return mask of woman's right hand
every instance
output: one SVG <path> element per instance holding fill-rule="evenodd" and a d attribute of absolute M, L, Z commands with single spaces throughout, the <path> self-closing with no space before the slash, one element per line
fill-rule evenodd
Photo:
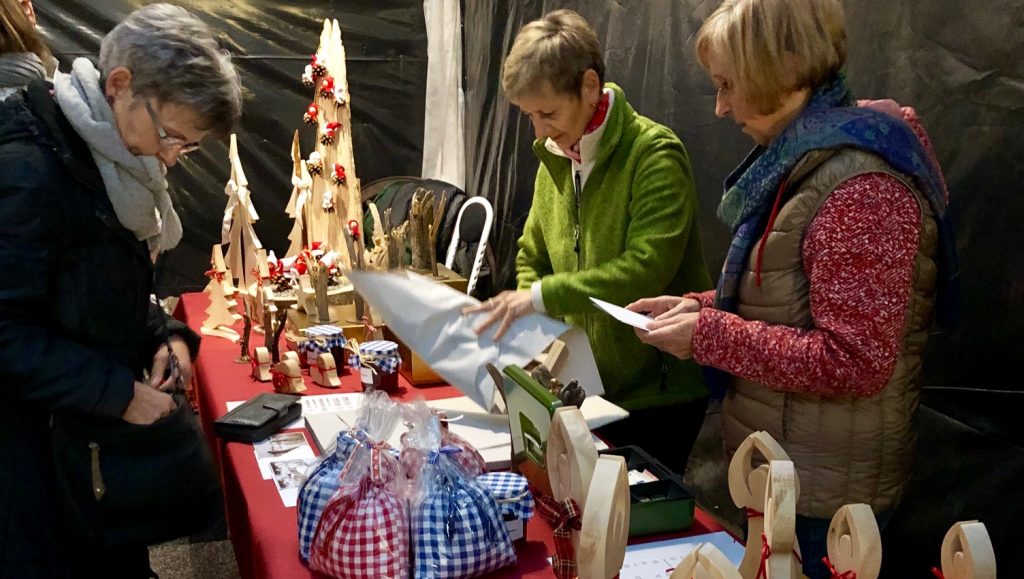
<path fill-rule="evenodd" d="M 659 297 L 645 298 L 636 301 L 627 305 L 626 309 L 649 316 L 655 319 L 663 319 L 671 317 L 680 313 L 695 312 L 700 310 L 700 303 L 694 299 L 677 296 L 664 295 Z"/>

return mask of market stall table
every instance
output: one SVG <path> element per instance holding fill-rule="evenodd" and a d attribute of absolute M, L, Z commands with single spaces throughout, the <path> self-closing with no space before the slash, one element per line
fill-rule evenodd
<path fill-rule="evenodd" d="M 284 507 L 272 480 L 262 479 L 251 444 L 221 441 L 213 432 L 212 421 L 226 412 L 228 402 L 246 400 L 261 392 L 272 391 L 272 384 L 258 382 L 250 378 L 250 366 L 233 362 L 239 353 L 239 345 L 221 338 L 204 337 L 201 354 L 194 367 L 194 390 L 203 428 L 208 437 L 222 472 L 228 529 L 242 577 L 246 579 L 316 577 L 299 559 L 296 509 Z M 553 577 L 548 558 L 554 551 L 551 529 L 538 515 L 529 522 L 526 545 L 517 548 L 518 566 L 489 575 L 494 578 Z M 201 327 L 209 301 L 203 293 L 190 293 L 182 296 L 175 315 L 197 331 Z M 448 385 L 417 387 L 400 377 L 396 399 L 409 400 L 419 396 L 429 400 L 461 396 L 458 390 Z M 341 388 L 327 389 L 313 384 L 308 375 L 303 376 L 307 389 L 305 395 L 361 392 L 359 374 L 347 369 L 339 372 Z M 722 530 L 706 514 L 698 510 L 693 526 L 687 534 L 696 534 Z M 252 334 L 251 346 L 263 345 L 263 335 Z"/>

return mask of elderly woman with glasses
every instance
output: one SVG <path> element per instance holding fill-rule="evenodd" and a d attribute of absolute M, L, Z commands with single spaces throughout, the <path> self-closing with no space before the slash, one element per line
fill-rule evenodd
<path fill-rule="evenodd" d="M 697 55 L 717 89 L 716 116 L 733 120 L 757 145 L 727 180 L 717 214 L 735 233 L 715 292 L 644 299 L 629 307 L 657 315 L 639 340 L 713 369 L 726 388 L 722 419 L 726 450 L 731 454 L 749 433 L 766 430 L 788 451 L 801 481 L 796 526 L 805 574 L 812 579 L 831 576 L 822 560 L 830 518 L 846 503 L 869 503 L 883 527 L 907 487 L 915 441 L 914 414 L 918 404 L 922 354 L 933 317 L 950 322 L 957 267 L 952 232 L 946 219 L 947 194 L 941 173 L 915 112 L 892 101 L 854 101 L 841 70 L 846 54 L 846 32 L 841 0 L 726 0 L 703 24 L 696 41 Z"/>
<path fill-rule="evenodd" d="M 52 458 L 57 424 L 88 424 L 97 429 L 146 435 L 148 427 L 179 408 L 168 391 L 189 378 L 199 339 L 182 325 L 171 322 L 151 302 L 154 258 L 179 243 L 183 230 L 166 189 L 165 170 L 210 135 L 225 135 L 241 116 L 239 76 L 207 26 L 183 8 L 154 3 L 132 13 L 102 40 L 98 68 L 85 58 L 74 61 L 68 74 L 56 72 L 52 86 L 38 78 L 0 100 L 0 268 L 0 375 L 4 396 L 0 415 L 0 577 L 149 577 L 148 557 L 142 536 L 114 545 L 103 541 L 106 519 L 85 530 L 66 505 L 63 496 L 81 492 L 61 475 L 70 466 Z M 114 472 L 109 446 L 73 449 L 88 468 L 91 448 L 95 488 L 83 490 L 101 506 L 124 497 L 104 496 L 104 488 L 143 472 Z M 163 514 L 136 512 L 140 526 L 173 528 L 174 504 Z M 179 488 L 194 481 L 165 480 L 166 488 Z"/>

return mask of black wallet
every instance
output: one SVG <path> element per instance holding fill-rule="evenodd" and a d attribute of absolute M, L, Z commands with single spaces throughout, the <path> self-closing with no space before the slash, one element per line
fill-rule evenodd
<path fill-rule="evenodd" d="M 299 396 L 273 393 L 261 393 L 230 411 L 214 421 L 214 428 L 219 436 L 228 440 L 247 442 L 253 442 L 265 439 L 301 416 L 301 406 Z"/>

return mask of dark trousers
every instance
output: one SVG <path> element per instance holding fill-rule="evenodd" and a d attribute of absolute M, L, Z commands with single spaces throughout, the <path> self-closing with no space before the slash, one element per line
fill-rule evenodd
<path fill-rule="evenodd" d="M 83 545 L 79 547 L 75 566 L 81 577 L 88 578 L 121 579 L 149 579 L 158 577 L 150 567 L 148 547 L 144 545 L 136 546 L 102 547 L 94 547 L 90 548 Z"/>
<path fill-rule="evenodd" d="M 595 433 L 613 447 L 634 445 L 641 448 L 654 457 L 667 468 L 680 476 L 684 474 L 690 453 L 704 420 L 708 404 L 707 397 L 678 404 L 633 411 L 627 419 L 597 429 Z"/>

